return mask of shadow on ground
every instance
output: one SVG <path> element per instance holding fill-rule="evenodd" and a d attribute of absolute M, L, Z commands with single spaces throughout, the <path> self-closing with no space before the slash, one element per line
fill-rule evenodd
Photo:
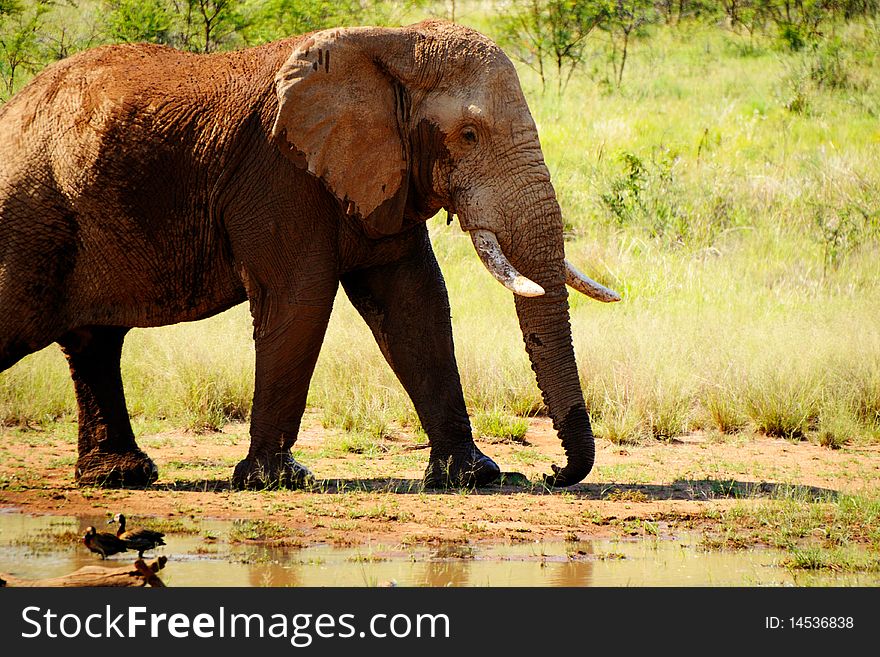
<path fill-rule="evenodd" d="M 537 495 L 552 494 L 565 494 L 580 499 L 639 502 L 674 500 L 696 501 L 731 498 L 735 499 L 748 498 L 793 499 L 804 502 L 832 502 L 838 498 L 839 492 L 832 489 L 794 484 L 740 481 L 729 479 L 680 479 L 668 484 L 624 484 L 609 482 L 583 483 L 564 489 L 551 489 L 538 482 L 531 481 L 519 473 L 504 473 L 501 483 L 468 492 L 475 495 L 528 493 Z M 350 492 L 369 492 L 403 494 L 462 494 L 460 489 L 424 489 L 420 479 L 392 478 L 384 477 L 317 480 L 305 490 L 311 493 L 336 494 Z M 229 480 L 205 479 L 155 484 L 152 489 L 194 492 L 219 492 L 235 490 Z"/>

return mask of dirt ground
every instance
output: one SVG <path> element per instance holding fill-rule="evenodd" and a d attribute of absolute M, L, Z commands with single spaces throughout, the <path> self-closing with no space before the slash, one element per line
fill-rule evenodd
<path fill-rule="evenodd" d="M 111 490 L 77 487 L 73 481 L 73 464 L 76 458 L 75 425 L 64 425 L 50 431 L 0 429 L 0 509 L 37 513 L 90 516 L 123 512 L 132 517 L 187 521 L 200 518 L 259 519 L 285 530 L 271 539 L 304 545 L 320 544 L 353 545 L 369 542 L 403 543 L 525 541 L 544 539 L 568 540 L 651 533 L 663 535 L 691 529 L 711 533 L 734 505 L 765 504 L 778 492 L 794 487 L 817 500 L 834 493 L 876 494 L 880 488 L 880 446 L 861 446 L 832 450 L 804 441 L 796 442 L 753 435 L 723 437 L 699 434 L 646 445 L 620 446 L 598 439 L 596 466 L 585 482 L 565 490 L 547 491 L 537 483 L 553 462 L 562 464 L 565 457 L 548 419 L 533 418 L 524 443 L 479 443 L 507 473 L 504 484 L 478 491 L 422 492 L 420 482 L 429 452 L 414 436 L 401 432 L 387 439 L 354 444 L 339 432 L 322 429 L 316 415 L 308 415 L 296 446 L 295 456 L 314 471 L 319 484 L 310 491 L 235 491 L 228 484 L 233 467 L 248 451 L 247 425 L 228 425 L 222 432 L 200 435 L 182 432 L 146 433 L 137 440 L 159 467 L 160 479 L 149 489 Z"/>

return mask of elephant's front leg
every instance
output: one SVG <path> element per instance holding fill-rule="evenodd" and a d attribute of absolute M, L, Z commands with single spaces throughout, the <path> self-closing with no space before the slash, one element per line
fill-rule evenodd
<path fill-rule="evenodd" d="M 342 277 L 343 286 L 349 298 L 370 327 L 384 355 L 412 400 L 431 445 L 430 459 L 425 475 L 426 487 L 479 486 L 493 482 L 501 474 L 498 466 L 478 449 L 473 440 L 454 352 L 448 297 L 443 279 L 424 227 L 418 227 L 410 237 L 411 244 L 402 258 L 392 263 L 351 272 Z"/>
<path fill-rule="evenodd" d="M 286 303 L 277 297 L 262 297 L 251 302 L 255 323 L 256 377 L 250 432 L 251 440 L 248 456 L 236 466 L 232 484 L 241 488 L 263 488 L 272 486 L 301 487 L 311 476 L 309 470 L 294 460 L 290 451 L 296 439 L 307 398 L 308 389 L 331 312 L 336 283 L 335 278 L 331 288 L 318 298 L 298 303 Z"/>

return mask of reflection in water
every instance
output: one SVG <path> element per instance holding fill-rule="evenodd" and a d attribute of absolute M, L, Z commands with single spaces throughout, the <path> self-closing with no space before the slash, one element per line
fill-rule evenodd
<path fill-rule="evenodd" d="M 258 552 L 254 563 L 247 569 L 249 585 L 253 587 L 275 587 L 279 586 L 294 587 L 302 585 L 298 576 L 299 564 L 294 560 L 289 559 L 283 562 L 277 561 L 278 555 L 265 548 Z"/>
<path fill-rule="evenodd" d="M 611 540 L 576 542 L 555 542 L 484 546 L 452 544 L 412 548 L 376 544 L 343 549 L 322 545 L 311 547 L 273 547 L 260 544 L 230 542 L 232 522 L 201 520 L 196 527 L 197 533 L 166 532 L 167 545 L 147 554 L 148 559 L 163 553 L 169 560 L 160 577 L 168 586 L 376 586 L 391 581 L 400 586 L 446 587 L 487 586 L 719 586 L 793 585 L 880 586 L 880 573 L 799 572 L 796 576 L 779 565 L 785 553 L 767 549 L 730 552 L 707 552 L 699 550 L 694 536 L 679 540 Z M 127 553 L 112 556 L 104 563 L 82 545 L 82 537 L 88 524 L 103 528 L 109 515 L 78 518 L 0 512 L 0 571 L 32 579 L 61 576 L 87 565 L 119 565 L 130 563 L 136 555 Z"/>
<path fill-rule="evenodd" d="M 443 544 L 435 551 L 430 560 L 424 563 L 423 575 L 418 581 L 418 586 L 437 587 L 460 587 L 469 585 L 469 576 L 470 562 L 474 557 L 473 547 L 457 544 Z"/>
<path fill-rule="evenodd" d="M 547 584 L 551 586 L 578 587 L 586 587 L 591 585 L 593 565 L 595 560 L 592 542 L 579 542 L 570 546 L 567 553 L 568 560 L 555 566 L 550 572 Z"/>

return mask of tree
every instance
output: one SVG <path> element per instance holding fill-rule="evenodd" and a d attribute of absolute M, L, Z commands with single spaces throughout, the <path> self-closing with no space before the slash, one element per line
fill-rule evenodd
<path fill-rule="evenodd" d="M 40 69 L 44 64 L 40 46 L 39 32 L 44 20 L 45 15 L 50 9 L 49 0 L 38 0 L 26 8 L 20 3 L 7 0 L 2 0 L 0 15 L 0 71 L 5 87 L 5 96 L 11 96 L 16 88 L 17 78 L 22 71 L 32 73 Z"/>
<path fill-rule="evenodd" d="M 358 24 L 365 12 L 373 8 L 376 3 L 362 2 L 358 0 L 264 0 L 248 30 L 247 39 L 257 41 L 266 41 L 334 26 Z"/>
<path fill-rule="evenodd" d="M 550 38 L 547 42 L 556 66 L 557 80 L 557 90 L 560 94 L 568 83 L 575 69 L 581 62 L 584 57 L 587 37 L 608 15 L 603 3 L 571 0 L 556 0 L 548 3 L 547 12 L 547 23 L 550 33 Z M 563 85 L 563 70 L 567 65 L 568 71 Z"/>
<path fill-rule="evenodd" d="M 164 7 L 170 23 L 167 34 L 160 40 L 183 50 L 206 53 L 240 45 L 245 40 L 241 33 L 251 24 L 255 3 L 241 0 L 147 0 Z M 139 0 L 123 0 L 137 4 Z"/>
<path fill-rule="evenodd" d="M 542 89 L 546 88 L 546 61 L 555 66 L 557 93 L 562 94 L 576 69 L 581 63 L 586 53 L 587 37 L 607 17 L 606 3 L 599 0 L 524 0 L 514 3 L 511 13 L 501 19 L 502 42 L 514 57 L 535 70 L 541 79 Z"/>
<path fill-rule="evenodd" d="M 0 17 L 6 15 L 10 15 L 17 12 L 21 12 L 21 3 L 17 0 L 0 0 Z"/>
<path fill-rule="evenodd" d="M 107 11 L 104 2 L 82 2 L 78 0 L 55 0 L 51 11 L 46 14 L 45 21 L 41 30 L 41 38 L 46 56 L 51 59 L 60 60 L 72 54 L 89 48 L 105 40 L 107 31 L 106 26 Z"/>
<path fill-rule="evenodd" d="M 611 0 L 609 3 L 606 18 L 603 22 L 603 27 L 609 32 L 612 47 L 611 60 L 614 71 L 616 83 L 618 87 L 622 84 L 623 75 L 627 59 L 631 35 L 640 27 L 649 21 L 653 10 L 653 3 L 649 0 Z"/>
<path fill-rule="evenodd" d="M 235 0 L 190 0 L 189 4 L 195 6 L 201 24 L 203 41 L 202 50 L 207 53 L 218 49 L 221 41 L 238 27 L 239 14 L 237 10 L 240 3 Z"/>
<path fill-rule="evenodd" d="M 106 24 L 108 35 L 113 42 L 141 42 L 170 43 L 171 32 L 173 17 L 169 7 L 164 0 L 104 0 L 107 11 Z"/>
<path fill-rule="evenodd" d="M 517 59 L 538 73 L 543 91 L 546 87 L 546 80 L 544 66 L 544 60 L 546 53 L 546 43 L 547 36 L 542 15 L 542 8 L 540 0 L 526 0 L 517 4 L 509 15 L 501 18 L 501 41 L 508 51 Z"/>
<path fill-rule="evenodd" d="M 754 42 L 754 36 L 757 31 L 762 28 L 766 20 L 765 5 L 757 0 L 720 0 L 723 9 L 733 30 L 740 28 L 745 29 L 749 36 L 750 43 Z"/>

